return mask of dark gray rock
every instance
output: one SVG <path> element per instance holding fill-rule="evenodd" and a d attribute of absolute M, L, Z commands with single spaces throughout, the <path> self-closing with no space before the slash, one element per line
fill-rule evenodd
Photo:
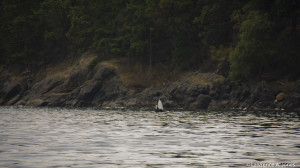
<path fill-rule="evenodd" d="M 92 81 L 94 82 L 90 82 L 86 83 L 82 86 L 78 95 L 78 99 L 81 100 L 85 100 L 90 101 L 94 96 L 97 92 L 101 86 L 101 83 L 99 82 Z"/>
<path fill-rule="evenodd" d="M 18 83 L 14 83 L 16 84 L 11 84 L 7 89 L 5 92 L 6 92 L 5 97 L 4 95 L 4 100 L 7 101 L 13 98 L 19 94 L 20 94 L 20 93 L 22 89 L 21 85 Z"/>
<path fill-rule="evenodd" d="M 294 87 L 290 88 L 286 93 L 279 93 L 275 98 L 274 105 L 275 105 L 277 109 L 283 109 L 287 110 L 300 109 L 300 80 L 299 80 L 295 82 Z"/>
<path fill-rule="evenodd" d="M 265 82 L 256 82 L 250 83 L 238 81 L 239 82 L 231 82 L 227 80 L 220 83 L 216 83 L 212 88 L 209 93 L 213 100 L 209 106 L 210 109 L 217 108 L 215 109 L 222 108 L 229 108 L 248 109 L 252 107 L 258 109 L 269 109 L 274 107 L 273 103 L 274 99 L 275 92 L 267 86 Z"/>
<path fill-rule="evenodd" d="M 27 75 L 17 81 L 7 73 L 0 74 L 0 105 L 19 105 L 42 106 L 69 106 L 116 107 L 138 108 L 153 109 L 158 99 L 161 99 L 166 109 L 184 108 L 189 109 L 222 109 L 226 108 L 251 109 L 269 109 L 280 108 L 291 110 L 296 109 L 300 109 L 300 81 L 297 81 L 294 86 L 285 94 L 289 95 L 276 104 L 273 103 L 279 91 L 270 89 L 265 82 L 244 82 L 240 81 L 234 82 L 215 74 L 194 72 L 188 75 L 182 79 L 173 83 L 168 84 L 162 88 L 151 87 L 144 89 L 131 90 L 124 84 L 116 69 L 105 64 L 100 63 L 90 70 L 84 66 L 79 66 L 75 68 L 68 74 L 66 73 L 54 76 L 49 76 L 41 80 L 37 81 L 32 80 L 32 85 L 25 82 L 29 79 Z"/>
<path fill-rule="evenodd" d="M 186 94 L 190 95 L 192 97 L 196 97 L 200 95 L 200 94 L 205 95 L 209 94 L 209 87 L 205 85 L 195 84 L 193 85 L 188 86 L 186 90 Z"/>
<path fill-rule="evenodd" d="M 60 78 L 53 78 L 55 79 L 50 79 L 45 87 L 44 86 L 45 90 L 44 88 L 45 91 L 43 91 L 43 95 L 44 94 L 52 90 L 62 84 L 63 84 L 63 80 Z"/>
<path fill-rule="evenodd" d="M 172 84 L 170 85 L 166 87 L 166 88 L 162 94 L 166 102 L 167 101 L 168 102 L 166 107 L 169 106 L 173 106 L 173 108 L 191 108 L 191 103 L 195 102 L 197 99 L 198 99 L 199 95 L 208 95 L 209 93 L 209 86 L 196 83 L 193 83 L 185 81 L 179 81 L 182 83 Z M 195 103 L 194 107 L 198 105 Z"/>
<path fill-rule="evenodd" d="M 8 77 L 7 80 L 8 81 L 1 81 L 2 88 L 0 88 L 0 104 L 9 105 L 11 105 L 18 101 L 21 97 L 24 91 L 24 87 L 20 82 L 16 81 L 15 82 L 12 78 Z"/>
<path fill-rule="evenodd" d="M 211 102 L 212 98 L 208 95 L 201 94 L 197 97 L 196 101 L 190 104 L 190 108 L 195 109 L 207 109 L 209 105 Z"/>
<path fill-rule="evenodd" d="M 88 76 L 89 74 L 88 70 L 84 69 L 80 70 L 73 71 L 71 75 L 66 79 L 62 85 L 62 86 L 57 89 L 58 92 L 65 92 L 63 93 L 69 92 L 76 88 L 80 86 L 87 80 L 88 80 Z"/>
<path fill-rule="evenodd" d="M 126 94 L 126 90 L 125 90 L 123 85 L 119 80 L 118 78 L 113 78 L 108 81 L 104 82 L 102 86 L 99 89 L 94 97 L 93 101 L 92 102 L 93 106 L 103 106 L 103 104 L 108 104 L 119 99 L 117 104 L 124 104 L 119 100 L 122 99 Z"/>
<path fill-rule="evenodd" d="M 103 80 L 108 80 L 115 76 L 118 76 L 118 73 L 113 69 L 109 67 L 101 65 L 102 64 L 100 64 L 96 66 L 95 69 L 95 75 L 93 77 L 94 80 L 105 81 Z"/>
<path fill-rule="evenodd" d="M 208 106 L 208 109 L 224 109 L 229 108 L 229 100 L 216 100 L 212 99 L 212 100 Z"/>

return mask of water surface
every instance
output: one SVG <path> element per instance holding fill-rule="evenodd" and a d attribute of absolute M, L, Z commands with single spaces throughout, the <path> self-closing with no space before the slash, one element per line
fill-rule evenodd
<path fill-rule="evenodd" d="M 43 108 L 32 108 L 0 107 L 0 167 L 125 167 L 244 167 L 258 163 L 293 163 L 296 167 L 300 167 L 300 123 L 299 113 L 291 112 L 258 111 L 254 112 L 228 111 L 177 111 L 156 113 L 148 111 L 112 110 L 89 109 Z"/>

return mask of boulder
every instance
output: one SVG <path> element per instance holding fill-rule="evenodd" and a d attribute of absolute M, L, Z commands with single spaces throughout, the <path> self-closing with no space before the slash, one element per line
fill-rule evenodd
<path fill-rule="evenodd" d="M 35 98 L 37 99 L 33 99 L 26 103 L 26 105 L 33 106 L 37 106 L 35 107 L 42 106 L 46 106 L 48 103 L 43 100 L 39 98 Z"/>
<path fill-rule="evenodd" d="M 190 108 L 195 109 L 207 109 L 212 99 L 209 95 L 200 94 L 194 102 L 190 104 Z"/>
<path fill-rule="evenodd" d="M 276 96 L 275 100 L 280 101 L 284 100 L 287 96 L 288 95 L 284 93 L 280 93 Z"/>

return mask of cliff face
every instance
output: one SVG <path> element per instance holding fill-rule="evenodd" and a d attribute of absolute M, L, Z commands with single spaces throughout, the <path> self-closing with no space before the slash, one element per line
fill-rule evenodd
<path fill-rule="evenodd" d="M 113 101 L 126 93 L 126 91 L 116 71 L 115 70 L 104 65 L 99 64 L 92 70 L 88 70 L 88 68 L 76 67 L 67 72 L 57 75 L 50 75 L 39 81 L 29 84 L 25 81 L 29 80 L 25 75 L 22 80 L 17 81 L 8 75 L 1 78 L 1 83 L 5 83 L 1 90 L 1 99 L 0 103 L 4 105 L 14 105 L 37 106 L 99 106 L 108 101 Z"/>
<path fill-rule="evenodd" d="M 274 101 L 281 91 L 272 89 L 264 82 L 247 83 L 237 82 L 231 82 L 220 75 L 209 73 L 189 73 L 177 81 L 171 82 L 160 88 L 152 87 L 137 91 L 127 86 L 122 79 L 118 70 L 114 67 L 104 63 L 99 63 L 92 69 L 88 68 L 87 64 L 81 63 L 76 66 L 65 68 L 66 70 L 46 75 L 39 80 L 34 79 L 27 74 L 22 74 L 22 76 L 17 76 L 3 70 L 0 75 L 0 105 L 48 106 L 71 107 L 106 107 L 117 108 L 121 107 L 130 108 L 138 108 L 153 109 L 156 101 L 160 98 L 163 102 L 166 109 L 182 108 L 187 109 L 275 109 L 300 110 L 300 81 L 296 82 L 294 86 L 279 100 Z"/>

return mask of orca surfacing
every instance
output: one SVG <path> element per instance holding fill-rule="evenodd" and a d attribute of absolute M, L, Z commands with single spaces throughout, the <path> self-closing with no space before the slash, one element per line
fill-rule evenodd
<path fill-rule="evenodd" d="M 163 112 L 164 111 L 162 101 L 161 102 L 160 98 L 155 106 L 155 112 Z"/>

